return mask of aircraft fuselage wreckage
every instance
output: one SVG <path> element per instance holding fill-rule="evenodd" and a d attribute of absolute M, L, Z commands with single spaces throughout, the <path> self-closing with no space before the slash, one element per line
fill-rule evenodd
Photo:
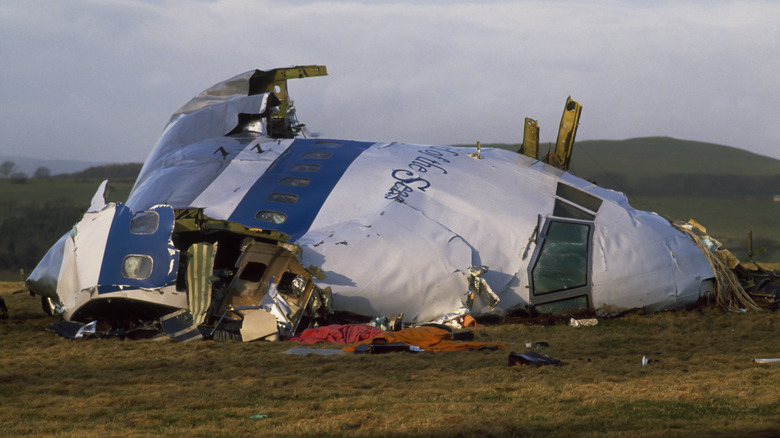
<path fill-rule="evenodd" d="M 27 287 L 67 321 L 144 321 L 176 315 L 209 336 L 219 327 L 234 327 L 250 339 L 291 335 L 338 312 L 366 316 L 403 314 L 406 321 L 444 321 L 460 317 L 518 310 L 555 314 L 584 311 L 611 313 L 640 308 L 652 311 L 677 308 L 699 301 L 716 288 L 716 275 L 707 257 L 694 239 L 656 214 L 633 209 L 623 194 L 602 188 L 566 172 L 581 106 L 569 98 L 566 104 L 555 149 L 539 160 L 537 122 L 526 118 L 523 151 L 313 138 L 304 138 L 287 91 L 287 79 L 327 75 L 324 66 L 301 66 L 242 74 L 203 91 L 174 114 L 145 163 L 125 204 L 104 202 L 105 181 L 81 220 L 51 248 L 27 281 Z"/>

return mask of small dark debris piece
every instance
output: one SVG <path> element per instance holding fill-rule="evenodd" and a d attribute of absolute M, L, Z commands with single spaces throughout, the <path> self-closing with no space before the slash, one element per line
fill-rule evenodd
<path fill-rule="evenodd" d="M 0 319 L 7 319 L 8 317 L 8 310 L 4 301 L 1 296 L 0 299 Z"/>
<path fill-rule="evenodd" d="M 408 345 L 403 343 L 373 343 L 371 344 L 364 344 L 358 345 L 355 349 L 355 353 L 372 354 L 377 354 L 393 352 L 417 352 L 418 350 L 412 348 Z"/>
<path fill-rule="evenodd" d="M 542 341 L 538 342 L 528 343 L 526 345 L 527 348 L 538 348 L 549 347 L 549 343 Z"/>
<path fill-rule="evenodd" d="M 76 339 L 75 337 L 78 332 L 83 326 L 84 324 L 80 323 L 60 320 L 52 322 L 45 330 L 53 332 L 63 337 L 69 339 Z"/>
<path fill-rule="evenodd" d="M 474 333 L 471 331 L 461 331 L 459 332 L 452 332 L 451 336 L 452 340 L 461 341 L 470 341 L 474 340 Z"/>
<path fill-rule="evenodd" d="M 528 364 L 537 366 L 537 367 L 545 365 L 554 365 L 559 366 L 561 365 L 561 361 L 540 353 L 535 352 L 519 353 L 511 352 L 509 356 L 509 366 L 518 365 L 524 365 Z"/>

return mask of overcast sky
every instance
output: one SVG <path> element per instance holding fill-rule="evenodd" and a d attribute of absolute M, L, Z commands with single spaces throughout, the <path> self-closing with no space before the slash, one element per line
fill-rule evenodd
<path fill-rule="evenodd" d="M 246 70 L 324 63 L 329 69 L 328 77 L 290 81 L 300 120 L 323 137 L 439 144 L 521 142 L 523 117 L 538 119 L 543 141 L 553 141 L 567 95 L 584 105 L 577 140 L 664 136 L 724 144 L 780 159 L 780 2 L 736 1 L 523 1 L 434 1 L 309 1 L 295 2 L 240 0 L 193 1 L 187 0 L 0 1 L 0 154 L 38 158 L 128 162 L 143 162 L 171 114 L 201 90 Z"/>

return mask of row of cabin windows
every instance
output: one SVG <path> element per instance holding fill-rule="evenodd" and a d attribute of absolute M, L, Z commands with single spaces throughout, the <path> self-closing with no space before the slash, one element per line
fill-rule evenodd
<path fill-rule="evenodd" d="M 256 213 L 256 219 L 278 225 L 283 223 L 287 220 L 287 215 L 281 212 L 270 210 L 261 210 Z M 284 204 L 294 204 L 298 202 L 298 195 L 280 192 L 276 192 L 270 194 L 266 199 L 269 201 Z M 278 185 L 296 187 L 307 187 L 311 182 L 309 178 L 303 177 L 284 177 L 277 182 Z M 314 173 L 321 169 L 321 165 L 317 164 L 302 164 L 294 164 L 289 171 L 296 172 Z M 304 159 L 323 160 L 331 158 L 333 153 L 324 151 L 311 151 L 304 154 L 300 157 Z M 344 144 L 336 142 L 321 141 L 314 143 L 315 147 L 330 149 L 341 147 Z"/>
<path fill-rule="evenodd" d="M 123 259 L 121 272 L 124 278 L 142 280 L 151 276 L 153 265 L 153 259 L 147 255 L 130 254 Z M 159 215 L 152 211 L 142 211 L 134 214 L 131 220 L 129 230 L 131 234 L 140 235 L 150 235 L 155 233 L 159 227 Z M 282 213 L 263 209 L 256 214 L 256 218 L 262 221 L 278 224 L 285 222 L 287 216 Z M 298 200 L 298 195 L 286 193 L 273 193 L 266 197 L 268 201 L 286 204 L 295 204 Z M 277 182 L 280 186 L 305 187 L 310 184 L 310 179 L 302 177 L 286 177 Z M 303 159 L 325 160 L 332 157 L 332 153 L 324 151 L 313 151 L 302 154 Z M 322 167 L 318 164 L 296 164 L 289 170 L 297 172 L 318 172 Z M 340 147 L 342 143 L 321 141 L 314 144 L 318 147 L 329 149 Z"/>

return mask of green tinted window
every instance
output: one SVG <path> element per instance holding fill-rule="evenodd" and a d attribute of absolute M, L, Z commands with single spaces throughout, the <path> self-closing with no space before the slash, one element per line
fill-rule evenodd
<path fill-rule="evenodd" d="M 548 303 L 540 304 L 534 306 L 536 311 L 541 314 L 545 314 L 562 315 L 577 312 L 588 310 L 588 300 L 587 296 L 581 296 L 577 297 Z"/>
<path fill-rule="evenodd" d="M 538 295 L 580 287 L 587 285 L 589 234 L 589 226 L 585 224 L 551 221 L 541 251 L 532 270 L 533 294 Z"/>

